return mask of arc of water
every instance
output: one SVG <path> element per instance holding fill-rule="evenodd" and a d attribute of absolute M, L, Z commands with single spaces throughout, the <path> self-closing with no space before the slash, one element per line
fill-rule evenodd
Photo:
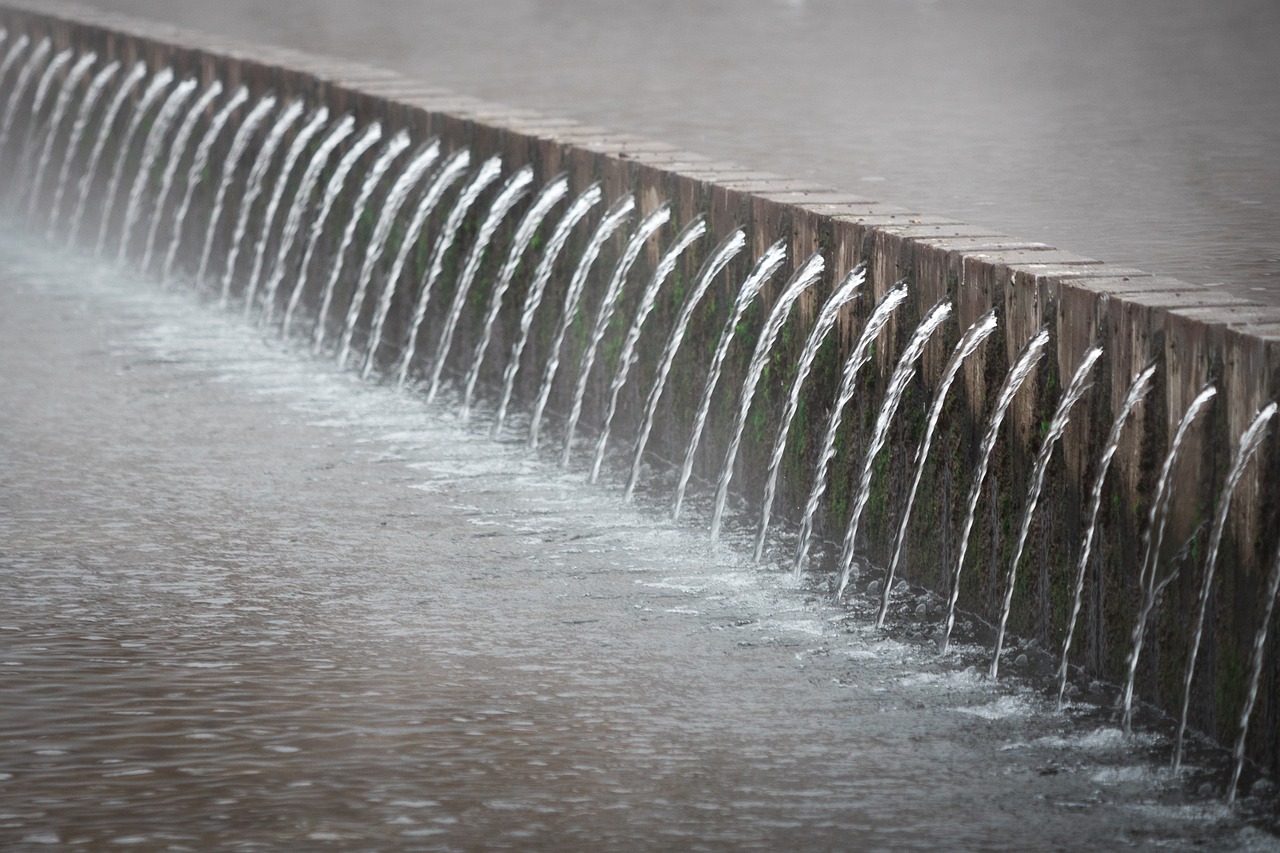
<path fill-rule="evenodd" d="M 219 302 L 221 306 L 226 306 L 230 298 L 231 285 L 235 275 L 236 265 L 242 247 L 254 206 L 263 188 L 265 178 L 270 169 L 275 154 L 287 133 L 302 115 L 305 109 L 301 100 L 295 99 L 288 104 L 280 114 L 265 138 L 251 166 L 245 190 L 239 201 L 239 211 L 224 269 Z"/>
<path fill-rule="evenodd" d="M 928 342 L 950 315 L 953 308 L 949 301 L 942 301 L 933 307 L 914 332 L 898 361 L 885 392 L 884 399 L 873 428 L 872 437 L 866 452 L 853 509 L 843 542 L 839 564 L 840 580 L 837 592 L 837 600 L 842 596 L 850 580 L 859 529 L 869 496 L 875 460 L 887 441 L 889 428 L 907 387 L 916 372 L 916 366 Z"/>
<path fill-rule="evenodd" d="M 380 140 L 383 130 L 378 122 L 370 124 L 352 146 L 340 159 L 325 188 L 317 214 L 311 222 L 308 239 L 286 306 L 281 329 L 281 336 L 287 338 L 295 311 L 305 290 L 311 261 L 335 202 L 345 186 L 347 178 L 358 159 Z M 284 272 L 280 270 L 278 274 L 283 276 Z"/>
<path fill-rule="evenodd" d="M 262 273 L 266 254 L 275 220 L 289 185 L 290 179 L 305 149 L 329 120 L 329 108 L 322 106 L 315 110 L 290 144 L 287 150 L 279 172 L 274 181 L 271 195 L 264 213 L 262 230 L 255 247 L 254 259 L 245 289 L 244 310 L 246 318 L 251 311 Z"/>
<path fill-rule="evenodd" d="M 14 85 L 10 92 L 3 118 L 0 122 L 0 152 L 6 148 L 13 122 L 32 80 L 52 51 L 52 41 L 46 37 L 40 41 L 21 67 Z"/>
<path fill-rule="evenodd" d="M 491 204 L 486 217 L 480 227 L 464 262 L 462 270 L 437 348 L 426 398 L 428 403 L 433 401 L 438 390 L 444 365 L 451 347 L 455 331 L 486 252 L 497 230 L 512 210 L 527 194 L 533 180 L 533 169 L 526 164 L 511 175 Z"/>
<path fill-rule="evenodd" d="M 44 104 L 53 88 L 53 84 L 57 75 L 73 59 L 74 51 L 69 47 L 55 55 L 38 79 L 32 102 L 27 130 L 19 155 L 16 159 L 18 166 L 18 177 L 24 182 L 31 173 L 31 158 L 42 132 L 53 132 L 48 123 L 40 122 Z M 19 190 L 18 197 L 23 194 Z"/>
<path fill-rule="evenodd" d="M 868 319 L 856 344 L 843 366 L 841 382 L 827 423 L 810 493 L 807 500 L 799 534 L 797 549 L 793 565 L 793 573 L 798 577 L 806 568 L 816 515 L 827 486 L 830 464 L 835 455 L 835 445 L 845 409 L 856 391 L 856 379 L 862 368 L 870 360 L 872 344 L 893 314 L 906 298 L 907 292 L 904 282 L 900 282 L 885 294 Z"/>
<path fill-rule="evenodd" d="M 224 87 L 221 81 L 215 79 L 209 83 L 187 111 L 177 129 L 162 173 L 158 192 L 152 207 L 140 268 L 144 271 L 150 266 L 161 221 L 165 219 L 164 212 L 180 164 L 191 142 L 198 120 L 221 94 Z"/>
<path fill-rule="evenodd" d="M 719 273 L 744 249 L 746 244 L 745 233 L 739 228 L 725 238 L 711 253 L 696 277 L 694 287 L 682 304 L 671 334 L 660 358 L 655 378 L 647 398 L 639 430 L 632 450 L 633 460 L 624 495 L 625 502 L 631 500 L 640 475 L 644 454 L 662 393 L 680 347 L 685 337 L 695 311 Z"/>
<path fill-rule="evenodd" d="M 1088 378 L 1102 351 L 1102 347 L 1094 347 L 1086 352 L 1063 394 L 1051 419 L 1034 464 L 1018 534 L 1010 564 L 989 674 L 992 679 L 997 678 L 1007 623 L 1011 609 L 1017 571 L 1045 479 L 1053 448 L 1064 434 L 1073 408 L 1089 388 Z"/>
<path fill-rule="evenodd" d="M 314 191 L 322 172 L 334 150 L 355 130 L 355 120 L 351 115 L 345 115 L 321 142 L 304 171 L 286 218 L 273 267 L 264 290 L 263 300 L 265 305 L 261 321 L 263 325 L 270 324 L 274 312 L 276 295 L 286 273 L 287 261 L 304 217 L 309 209 Z"/>
<path fill-rule="evenodd" d="M 128 97 L 137 86 L 147 75 L 147 68 L 145 62 L 139 61 L 130 70 L 117 89 L 104 112 L 102 121 L 78 186 L 78 198 L 70 222 L 67 241 L 69 245 L 76 241 L 95 179 L 102 159 L 107 141 L 116 137 L 111 132 Z"/>
<path fill-rule="evenodd" d="M 213 208 L 209 218 L 196 278 L 196 290 L 202 289 L 227 194 L 240 161 L 248 147 L 254 133 L 270 112 L 275 108 L 277 101 L 276 96 L 268 94 L 259 100 L 241 122 L 233 138 L 224 162 L 218 186 L 215 192 Z"/>
<path fill-rule="evenodd" d="M 1123 429 L 1131 413 L 1149 392 L 1156 367 L 1154 362 L 1136 374 L 1116 415 L 1100 458 L 1092 486 L 1086 527 L 1077 567 L 1071 612 L 1069 616 L 1058 673 L 1058 708 L 1063 708 L 1068 669 L 1069 654 L 1081 606 L 1087 565 L 1091 551 L 1096 524 L 1102 501 L 1102 494 L 1106 476 L 1119 444 Z"/>
<path fill-rule="evenodd" d="M 10 47 L 0 65 L 0 86 L 2 86 L 10 71 L 22 54 L 30 44 L 30 37 L 24 33 L 19 36 Z M 12 99 L 14 91 L 17 87 L 8 91 L 9 95 L 6 101 L 5 112 L 9 109 L 8 104 Z M 5 39 L 7 42 L 7 30 Z"/>
<path fill-rule="evenodd" d="M 30 191 L 28 207 L 28 217 L 34 217 L 43 187 L 43 178 L 50 164 L 59 134 L 71 101 L 79 84 L 97 62 L 97 53 L 89 52 L 80 57 L 64 79 L 53 107 Z"/>
<path fill-rule="evenodd" d="M 501 157 L 493 156 L 483 163 L 470 183 L 464 187 L 437 237 L 426 277 L 419 288 L 407 338 L 397 369 L 397 386 L 401 387 L 406 382 L 409 368 L 416 351 L 417 338 L 436 284 L 444 270 L 444 260 L 468 211 L 481 192 L 501 174 Z M 468 157 L 456 159 L 442 168 L 417 210 L 409 233 L 418 234 L 427 216 L 450 186 L 462 177 L 470 161 Z M 363 372 L 366 377 L 373 366 L 390 302 L 392 289 L 399 276 L 398 269 L 394 269 L 395 279 L 389 279 L 375 324 Z M 398 258 L 400 268 L 405 262 Z M 408 248 L 402 247 L 402 256 Z"/>
<path fill-rule="evenodd" d="M 54 192 L 54 196 L 50 211 L 47 236 L 52 239 L 65 194 L 72 164 L 76 161 L 76 154 L 91 117 L 93 110 L 106 87 L 119 71 L 120 67 L 119 61 L 113 61 L 98 72 L 91 81 L 82 100 L 66 145 Z M 0 80 L 3 80 L 3 71 L 0 67 Z"/>
<path fill-rule="evenodd" d="M 602 189 L 596 182 L 583 191 L 570 205 L 552 233 L 529 286 L 520 319 L 517 337 L 512 347 L 504 373 L 503 388 L 493 430 L 496 435 L 503 427 L 521 360 L 537 309 L 540 305 L 555 264 L 569 237 L 573 228 L 602 198 Z"/>
<path fill-rule="evenodd" d="M 195 189 L 202 181 L 213 146 L 235 111 L 249 99 L 248 87 L 241 85 L 214 116 L 198 144 L 187 174 L 184 193 L 174 217 L 174 224 L 161 275 L 163 284 L 167 287 L 183 236 L 183 226 L 194 196 Z"/>
<path fill-rule="evenodd" d="M 1009 407 L 1017 393 L 1043 357 L 1049 338 L 1048 330 L 1042 328 L 1027 343 L 1010 369 L 997 393 L 996 400 L 979 452 L 979 461 L 968 497 L 966 516 L 959 543 L 959 553 L 952 575 L 952 588 L 948 604 L 948 611 L 941 644 L 941 652 L 946 655 L 954 625 L 963 565 L 981 491 L 989 466 L 991 453 L 998 439 L 1001 426 Z"/>
<path fill-rule="evenodd" d="M 858 296 L 865 279 L 866 264 L 859 264 L 849 272 L 824 305 L 807 338 L 797 366 L 796 375 L 787 400 L 770 456 L 759 524 L 755 542 L 754 561 L 759 562 L 762 558 L 783 458 L 791 426 L 799 409 L 804 384 L 816 359 L 819 349 L 835 325 L 842 308 Z"/>
<path fill-rule="evenodd" d="M 194 93 L 198 82 L 193 78 L 184 81 L 174 88 L 161 106 L 144 142 L 143 151 L 129 196 L 120 239 L 117 261 L 122 263 L 126 258 L 132 232 L 141 212 L 153 167 L 165 143 L 168 128 L 190 96 Z M 170 149 L 170 159 L 175 159 L 173 149 Z"/>
<path fill-rule="evenodd" d="M 1207 384 L 1191 402 L 1178 425 L 1161 469 L 1143 537 L 1144 549 L 1138 585 L 1142 597 L 1132 633 L 1130 653 L 1126 661 L 1127 678 L 1121 701 L 1123 729 L 1128 732 L 1131 726 L 1134 689 L 1137 668 L 1144 642 L 1146 624 L 1164 585 L 1157 580 L 1158 561 L 1166 525 L 1171 494 L 1168 490 L 1169 479 L 1182 444 L 1192 424 L 1217 391 L 1213 384 Z"/>
<path fill-rule="evenodd" d="M 381 257 L 401 209 L 412 191 L 423 179 L 440 154 L 440 141 L 434 138 L 422 146 L 403 168 L 386 195 L 366 248 L 365 255 L 348 308 L 338 349 L 337 362 L 341 365 L 345 364 L 350 351 L 351 340 L 376 266 Z M 469 162 L 469 154 L 466 149 L 460 149 L 453 157 L 464 157 Z M 394 282 L 388 281 L 383 293 L 394 292 Z M 405 242 L 412 242 L 406 234 Z"/>
<path fill-rule="evenodd" d="M 1233 750 L 1233 763 L 1232 774 L 1227 793 L 1228 805 L 1234 802 L 1245 758 L 1245 750 L 1250 719 L 1256 700 L 1262 672 L 1263 659 L 1267 638 L 1272 621 L 1277 594 L 1280 590 L 1280 551 L 1275 558 L 1267 581 L 1262 618 L 1256 633 L 1251 653 L 1247 694 L 1239 716 L 1237 737 Z"/>
<path fill-rule="evenodd" d="M 335 287 L 340 278 L 347 250 L 354 238 L 357 225 L 377 186 L 396 158 L 410 146 L 410 137 L 406 131 L 401 130 L 385 145 L 366 175 L 351 210 L 351 214 L 345 226 L 337 252 L 332 261 L 332 267 L 324 288 L 313 333 L 312 347 L 314 352 L 319 351 L 326 333 L 327 318 Z"/>
<path fill-rule="evenodd" d="M 602 218 L 583 251 L 566 291 L 561 312 L 561 320 L 550 349 L 543 377 L 533 410 L 531 419 L 529 444 L 531 448 L 537 448 L 542 418 L 551 393 L 560 362 L 560 350 L 577 313 L 577 309 L 590 271 L 605 242 L 629 220 L 635 208 L 634 195 L 626 194 L 615 201 Z"/>
<path fill-rule="evenodd" d="M 571 412 L 567 420 L 560 467 L 567 467 L 571 454 L 576 427 L 581 416 L 587 385 L 601 343 L 615 314 L 619 298 L 630 270 L 638 258 L 645 244 L 671 217 L 670 206 L 664 202 L 644 217 L 630 237 L 612 272 L 601 301 L 588 343 L 581 357 Z"/>
<path fill-rule="evenodd" d="M 589 480 L 592 484 L 597 481 L 609 438 L 612 421 L 615 414 L 620 393 L 637 358 L 636 350 L 646 321 L 654 309 L 661 286 L 675 269 L 681 255 L 707 231 L 704 217 L 698 216 L 689 222 L 678 234 L 660 260 L 643 292 L 634 317 L 618 358 L 600 433 L 597 439 Z"/>
<path fill-rule="evenodd" d="M 730 315 L 722 328 L 708 371 L 701 400 L 696 414 L 673 502 L 672 518 L 678 519 L 682 509 L 684 496 L 691 476 L 696 453 L 700 444 L 724 362 L 736 333 L 739 324 L 747 309 L 786 258 L 786 239 L 780 239 L 762 253 L 736 296 Z"/>
<path fill-rule="evenodd" d="M 111 217 L 124 176 L 129 155 L 133 148 L 134 141 L 153 105 L 159 100 L 174 79 L 174 72 L 168 67 L 153 76 L 150 83 L 133 109 L 125 133 L 121 139 L 103 202 L 95 253 L 99 256 L 103 254 L 111 222 Z"/>
<path fill-rule="evenodd" d="M 957 376 L 962 365 L 995 330 L 997 326 L 995 311 L 990 311 L 969 327 L 955 347 L 950 359 L 944 369 L 927 416 L 924 437 L 915 457 L 913 478 L 903 515 L 899 525 L 894 551 L 886 575 L 881 595 L 881 601 L 875 624 L 877 629 L 882 628 L 888 611 L 894 580 L 904 552 L 906 537 L 914 504 L 934 435 L 950 388 Z"/>
<path fill-rule="evenodd" d="M 1217 559 L 1233 494 L 1243 476 L 1244 470 L 1260 447 L 1271 420 L 1277 413 L 1277 404 L 1273 402 L 1259 411 L 1241 437 L 1238 451 L 1225 481 L 1211 532 L 1202 580 L 1197 601 L 1197 610 L 1186 667 L 1184 672 L 1182 701 L 1175 744 L 1174 770 L 1180 767 L 1195 666 L 1203 631 L 1209 598 L 1211 594 Z"/>
<path fill-rule="evenodd" d="M 718 538 L 738 451 L 754 395 L 768 362 L 774 344 L 790 313 L 790 309 L 803 293 L 820 278 L 825 268 L 825 261 L 820 253 L 814 253 L 794 272 L 772 309 L 757 342 L 739 398 L 736 418 L 718 480 L 711 523 L 710 536 L 714 543 Z"/>
<path fill-rule="evenodd" d="M 465 381 L 464 399 L 461 414 L 463 421 L 468 420 L 477 381 L 502 304 L 503 298 L 509 288 L 515 272 L 538 227 L 549 212 L 568 193 L 568 178 L 562 174 L 547 182 L 538 194 L 517 227 L 505 261 L 490 295 L 480 339 L 477 343 L 470 368 Z"/>

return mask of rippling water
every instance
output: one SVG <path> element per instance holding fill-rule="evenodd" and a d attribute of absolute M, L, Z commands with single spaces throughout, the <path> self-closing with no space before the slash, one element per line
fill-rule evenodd
<path fill-rule="evenodd" d="M 452 409 L 355 380 L 188 300 L 9 247 L 0 253 L 0 811 L 0 847 L 169 850 L 394 849 L 1114 849 L 1120 846 L 1275 850 L 1275 841 L 1196 786 L 1220 784 L 1218 753 L 1199 754 L 1200 770 L 1174 780 L 1164 768 L 1169 744 L 1159 732 L 1126 739 L 1089 703 L 1057 715 L 1035 676 L 990 684 L 976 672 L 985 653 L 972 646 L 940 661 L 922 625 L 900 624 L 887 636 L 869 629 L 871 600 L 837 611 L 778 568 L 749 566 L 737 542 L 713 548 L 700 533 L 622 504 L 617 493 L 458 425 Z"/>

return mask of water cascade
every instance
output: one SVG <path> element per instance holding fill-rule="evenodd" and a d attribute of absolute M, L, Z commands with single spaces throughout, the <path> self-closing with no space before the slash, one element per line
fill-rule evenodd
<path fill-rule="evenodd" d="M 1232 498 L 1246 467 L 1257 452 L 1266 436 L 1270 422 L 1277 412 L 1277 404 L 1272 402 L 1259 411 L 1241 437 L 1237 453 L 1223 485 L 1210 537 L 1197 603 L 1196 616 L 1183 679 L 1183 689 L 1173 764 L 1175 771 L 1180 767 L 1192 685 L 1219 553 Z"/>
<path fill-rule="evenodd" d="M 197 291 L 202 290 L 227 195 L 240 161 L 244 155 L 255 131 L 275 107 L 277 100 L 274 95 L 267 95 L 260 99 L 245 117 L 237 129 L 224 162 L 220 180 L 215 195 L 195 280 Z"/>
<path fill-rule="evenodd" d="M 914 461 L 914 473 L 895 541 L 893 553 L 881 591 L 881 601 L 875 624 L 876 629 L 883 628 L 890 603 L 893 586 L 904 551 L 906 538 L 915 501 L 935 432 L 950 388 L 964 363 L 997 328 L 996 314 L 992 311 L 984 315 L 967 329 L 955 347 L 944 369 L 926 418 L 924 435 Z"/>
<path fill-rule="evenodd" d="M 41 121 L 44 104 L 53 88 L 54 81 L 58 73 L 73 59 L 74 51 L 68 48 L 60 52 L 54 56 L 38 79 L 31 104 L 27 129 L 19 154 L 14 160 L 18 167 L 18 190 L 15 194 L 15 198 L 21 198 L 24 183 L 31 174 L 31 160 L 43 127 L 48 126 Z"/>
<path fill-rule="evenodd" d="M 224 87 L 220 80 L 213 80 L 204 90 L 187 111 L 175 134 L 171 147 L 171 155 L 167 158 L 161 177 L 159 188 L 153 204 L 140 267 L 144 271 L 150 267 L 161 222 L 165 220 L 164 212 L 181 162 L 190 145 L 199 119 L 221 94 Z"/>
<path fill-rule="evenodd" d="M 717 541 L 739 448 L 755 393 L 769 361 L 770 354 L 794 304 L 806 290 L 819 280 L 825 268 L 825 261 L 820 253 L 813 253 L 794 273 L 774 305 L 759 336 L 739 395 L 737 413 L 717 483 L 710 532 L 712 541 Z"/>
<path fill-rule="evenodd" d="M 90 52 L 81 56 L 63 80 L 47 125 L 41 151 L 31 184 L 28 202 L 28 215 L 34 215 L 38 207 L 43 187 L 43 178 L 49 166 L 67 112 L 76 90 L 83 79 L 97 62 L 97 53 Z M 69 156 L 64 162 L 69 162 Z"/>
<path fill-rule="evenodd" d="M 3 118 L 0 122 L 0 151 L 5 151 L 13 122 L 34 76 L 52 51 L 52 42 L 46 37 L 40 42 L 21 67 L 15 84 L 10 91 Z"/>
<path fill-rule="evenodd" d="M 616 413 L 619 397 L 637 358 L 636 350 L 646 322 L 654 308 L 662 285 L 675 269 L 681 255 L 706 233 L 707 228 L 705 219 L 700 216 L 690 221 L 677 235 L 659 261 L 642 294 L 618 358 L 608 394 L 608 400 L 596 444 L 589 476 L 589 483 L 597 481 L 607 446 L 613 419 Z"/>
<path fill-rule="evenodd" d="M 411 193 L 440 156 L 439 140 L 432 140 L 420 148 L 396 178 L 383 201 L 366 250 L 353 294 L 348 305 L 342 334 L 339 341 L 337 360 L 340 365 L 346 363 L 357 321 L 364 306 L 365 297 L 376 267 L 381 257 L 401 209 Z M 395 279 L 389 279 L 384 291 L 388 304 L 394 289 Z M 469 163 L 469 152 L 463 149 L 453 155 Z M 401 244 L 408 245 L 414 241 L 406 238 Z"/>
<path fill-rule="evenodd" d="M 96 253 L 100 258 L 105 251 L 107 238 L 121 185 L 123 181 L 129 156 L 133 148 L 134 141 L 153 105 L 158 102 L 174 79 L 174 72 L 168 67 L 153 76 L 150 83 L 133 109 L 116 155 L 115 161 L 103 199 L 100 216 Z"/>
<path fill-rule="evenodd" d="M 968 497 L 965 520 L 959 539 L 959 553 L 952 575 L 952 586 L 940 650 L 945 655 L 949 648 L 950 637 L 954 626 L 962 572 L 970 533 L 974 522 L 978 502 L 989 465 L 992 451 L 999 437 L 1000 428 L 1010 405 L 1019 390 L 1043 357 L 1049 338 L 1047 330 L 1042 329 L 1029 340 L 1008 372 L 998 393 L 979 451 L 979 461 Z"/>
<path fill-rule="evenodd" d="M 952 308 L 950 302 L 944 300 L 933 307 L 919 325 L 905 347 L 887 385 L 883 401 L 873 428 L 872 436 L 864 456 L 864 461 L 852 512 L 847 528 L 838 565 L 840 579 L 837 591 L 837 600 L 842 596 L 850 580 L 860 524 L 870 493 L 875 460 L 887 441 L 889 428 L 907 387 L 916 372 L 916 365 L 926 345 L 937 330 L 951 314 Z"/>
<path fill-rule="evenodd" d="M 800 408 L 802 392 L 820 348 L 835 325 L 843 307 L 857 297 L 866 278 L 865 265 L 859 265 L 849 272 L 822 308 L 804 344 L 770 456 L 755 545 L 754 560 L 758 563 L 762 558 L 782 463 L 792 423 Z"/>
<path fill-rule="evenodd" d="M 999 662 L 1015 588 L 1017 570 L 1044 483 L 1053 448 L 1061 438 L 1067 427 L 1072 409 L 1088 389 L 1088 379 L 1095 364 L 1102 354 L 1101 347 L 1094 347 L 1086 352 L 1062 396 L 1050 421 L 1034 463 L 1018 534 L 1010 564 L 989 675 L 993 679 L 998 676 Z"/>
<path fill-rule="evenodd" d="M 380 140 L 383 132 L 381 125 L 375 122 L 369 125 L 348 151 L 340 159 L 326 186 L 316 215 L 311 222 L 308 238 L 286 306 L 282 322 L 282 336 L 288 336 L 295 311 L 305 290 L 312 259 L 334 205 L 345 186 L 346 180 L 356 162 L 374 145 Z M 279 275 L 284 276 L 284 270 L 280 268 Z"/>
<path fill-rule="evenodd" d="M 561 319 L 550 348 L 544 373 L 531 415 L 529 445 L 531 449 L 537 448 L 542 419 L 560 365 L 560 353 L 566 336 L 577 315 L 578 306 L 592 268 L 607 240 L 629 220 L 635 208 L 635 200 L 631 194 L 624 194 L 604 214 L 588 241 L 566 288 L 561 313 Z"/>
<path fill-rule="evenodd" d="M 549 238 L 528 290 L 520 317 L 518 333 L 511 350 L 503 376 L 503 386 L 493 428 L 494 435 L 500 433 L 504 425 L 517 374 L 520 369 L 523 351 L 527 343 L 535 314 L 540 305 L 556 262 L 574 227 L 602 198 L 603 194 L 599 183 L 594 183 L 582 192 L 570 205 Z"/>
<path fill-rule="evenodd" d="M 1068 671 L 1069 654 L 1081 608 L 1087 566 L 1091 551 L 1103 494 L 1103 488 L 1109 467 L 1119 445 L 1124 427 L 1131 413 L 1145 398 L 1151 388 L 1151 382 L 1157 367 L 1151 363 L 1134 377 L 1113 422 L 1101 456 L 1098 463 L 1092 487 L 1083 542 L 1080 551 L 1073 591 L 1072 606 L 1068 621 L 1058 672 L 1058 708 L 1063 707 Z"/>
<path fill-rule="evenodd" d="M 1126 666 L 1127 676 L 1121 701 L 1123 727 L 1127 733 L 1131 726 L 1133 697 L 1137 668 L 1144 641 L 1146 625 L 1159 595 L 1174 576 L 1172 572 L 1162 583 L 1157 581 L 1158 564 L 1171 494 L 1168 489 L 1171 474 L 1179 452 L 1193 422 L 1206 405 L 1218 393 L 1213 384 L 1204 387 L 1187 408 L 1171 442 L 1159 475 L 1144 534 L 1144 551 L 1138 583 L 1141 598 L 1138 615 L 1133 625 L 1131 646 Z"/>
<path fill-rule="evenodd" d="M 93 111 L 106 87 L 119 71 L 121 64 L 117 61 L 112 61 L 98 72 L 91 81 L 82 100 L 70 133 L 59 173 L 56 182 L 53 200 L 50 206 L 47 238 L 52 240 L 72 167 L 82 139 L 92 116 Z M 0 70 L 0 81 L 4 78 Z"/>
<path fill-rule="evenodd" d="M 142 154 L 129 195 L 120 238 L 117 261 L 122 262 L 126 259 L 133 230 L 138 218 L 141 214 L 147 187 L 155 164 L 161 153 L 161 148 L 165 146 L 168 128 L 197 86 L 196 79 L 188 79 L 176 86 L 161 106 L 144 141 Z M 174 149 L 169 148 L 171 156 Z M 170 156 L 171 161 L 177 157 Z"/>
<path fill-rule="evenodd" d="M 426 395 L 427 402 L 433 401 L 438 391 L 444 365 L 450 352 L 455 331 L 490 243 L 501 224 L 520 201 L 526 196 L 533 181 L 533 169 L 526 165 L 514 172 L 500 190 L 491 204 L 463 264 L 462 269 L 437 347 Z M 480 180 L 474 180 L 464 190 L 454 210 L 465 209 L 484 190 Z"/>
<path fill-rule="evenodd" d="M 631 469 L 625 488 L 624 500 L 630 501 L 641 472 L 644 454 L 664 387 L 695 311 L 716 277 L 742 250 L 746 244 L 745 233 L 737 229 L 723 240 L 713 251 L 699 272 L 692 292 L 685 298 L 668 342 L 661 355 L 655 379 L 647 398 L 639 431 L 632 450 L 633 458 Z"/>
<path fill-rule="evenodd" d="M 577 425 L 581 416 L 588 384 L 598 351 L 616 311 L 618 301 L 630 271 L 648 240 L 670 219 L 670 206 L 664 202 L 644 217 L 630 237 L 612 272 L 604 291 L 588 342 L 581 356 L 577 381 L 570 413 L 566 423 L 560 467 L 567 467 L 571 454 Z"/>
<path fill-rule="evenodd" d="M 855 393 L 857 377 L 863 366 L 870 360 L 872 344 L 897 309 L 907 297 L 907 288 L 900 282 L 885 294 L 870 316 L 854 348 L 843 366 L 841 382 L 829 416 L 810 491 L 804 510 L 793 567 L 794 574 L 798 576 L 804 571 L 807 564 L 816 515 L 827 486 L 830 464 L 835 455 L 837 437 L 846 407 Z"/>
<path fill-rule="evenodd" d="M 492 335 L 493 329 L 501 310 L 503 300 L 523 256 L 539 227 L 552 208 L 568 194 L 568 179 L 562 174 L 548 181 L 538 194 L 518 225 L 506 258 L 495 283 L 491 289 L 480 338 L 476 345 L 471 364 L 465 380 L 461 417 L 465 422 L 469 417 L 477 381 Z"/>
<path fill-rule="evenodd" d="M 131 68 L 112 97 L 104 113 L 83 173 L 79 182 L 77 202 L 72 215 L 68 232 L 67 244 L 73 246 L 76 242 L 92 188 L 104 153 L 107 141 L 113 137 L 112 130 L 125 103 L 133 91 L 147 75 L 147 65 L 140 60 Z"/>

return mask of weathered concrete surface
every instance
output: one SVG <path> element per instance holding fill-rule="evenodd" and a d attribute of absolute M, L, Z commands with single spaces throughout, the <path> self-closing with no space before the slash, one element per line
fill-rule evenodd
<path fill-rule="evenodd" d="M 704 252 L 735 226 L 746 229 L 750 251 L 729 267 L 677 362 L 650 446 L 658 457 L 679 458 L 687 440 L 688 418 L 731 296 L 756 253 L 785 236 L 792 264 L 820 250 L 828 262 L 823 283 L 799 301 L 763 384 L 740 458 L 737 485 L 754 502 L 776 421 L 805 332 L 833 284 L 858 262 L 869 263 L 869 283 L 820 357 L 789 445 L 777 515 L 793 520 L 801 504 L 842 361 L 875 301 L 898 280 L 908 281 L 911 296 L 881 337 L 843 432 L 820 528 L 830 539 L 840 537 L 871 424 L 898 350 L 920 317 L 941 298 L 953 299 L 955 311 L 942 340 L 932 342 L 877 472 L 864 530 L 869 558 L 884 564 L 920 433 L 922 412 L 952 346 L 968 325 L 995 308 L 1001 330 L 964 369 L 947 410 L 913 524 L 908 576 L 935 589 L 946 585 L 959 544 L 960 511 L 993 392 L 1024 342 L 1042 326 L 1051 330 L 1050 356 L 1017 398 L 1001 439 L 965 571 L 962 604 L 990 619 L 1000 597 L 1032 459 L 1062 385 L 1088 347 L 1099 343 L 1106 353 L 1051 467 L 1045 499 L 1021 571 L 1012 627 L 1057 647 L 1069 603 L 1066 592 L 1080 542 L 1084 494 L 1114 412 L 1134 375 L 1152 360 L 1158 365 L 1155 390 L 1131 421 L 1112 469 L 1075 659 L 1103 677 L 1117 678 L 1128 648 L 1143 531 L 1156 471 L 1187 402 L 1210 380 L 1222 392 L 1193 434 L 1177 466 L 1166 558 L 1215 510 L 1218 491 L 1239 435 L 1258 409 L 1280 392 L 1280 311 L 1211 289 L 1198 288 L 850 194 L 746 170 L 639 139 L 452 95 L 382 71 L 282 50 L 214 42 L 169 28 L 48 2 L 26 11 L 11 2 L 0 16 L 7 27 L 130 62 L 140 59 L 184 74 L 297 98 L 412 131 L 416 141 L 438 134 L 449 150 L 469 145 L 475 161 L 499 153 L 507 169 L 530 163 L 540 181 L 567 171 L 574 193 L 599 180 L 607 200 L 634 191 L 642 213 L 667 200 L 673 207 L 671 233 L 698 214 L 707 216 L 710 237 L 689 254 L 650 323 L 653 329 L 667 328 Z M 1260 611 L 1258 591 L 1277 546 L 1277 446 L 1271 438 L 1246 476 L 1233 503 L 1193 705 L 1193 723 L 1224 740 L 1233 735 L 1247 653 Z M 1165 597 L 1142 671 L 1141 694 L 1167 707 L 1175 705 L 1203 555 L 1202 541 Z M 1280 685 L 1273 642 L 1250 749 L 1273 768 L 1279 766 Z M 715 477 L 730 419 L 729 395 L 751 352 L 735 346 L 698 466 L 701 476 Z M 665 336 L 649 333 L 619 416 L 633 425 Z M 529 348 L 517 394 L 530 399 L 558 316 L 544 309 Z M 494 352 L 503 351 L 526 280 L 517 281 Z M 402 296 L 387 327 L 389 340 L 400 340 L 408 296 Z M 460 329 L 454 354 L 470 352 L 478 311 Z M 358 262 L 347 259 L 347 281 L 335 304 L 344 306 Z M 570 380 L 556 386 L 552 408 L 565 410 Z M 621 246 L 616 238 L 600 259 L 598 270 L 608 269 Z M 575 329 L 565 361 L 573 364 L 585 334 Z M 609 371 L 601 366 L 591 382 L 597 403 Z M 778 294 L 786 269 L 763 293 L 766 306 Z M 558 305 L 561 280 L 553 283 L 546 305 Z M 447 305 L 450 275 L 433 302 Z M 652 245 L 640 265 L 651 268 L 659 249 Z M 758 305 L 747 318 L 758 325 L 765 313 Z M 573 238 L 584 241 L 590 221 Z"/>

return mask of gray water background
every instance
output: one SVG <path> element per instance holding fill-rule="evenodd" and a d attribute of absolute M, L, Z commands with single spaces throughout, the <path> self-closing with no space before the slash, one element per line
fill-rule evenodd
<path fill-rule="evenodd" d="M 1118 264 L 1228 289 L 1269 304 L 1280 302 L 1280 4 L 1265 0 L 746 0 L 689 3 L 678 0 L 383 0 L 264 3 L 247 0 L 89 0 L 94 5 L 251 41 L 275 43 L 393 68 L 435 86 L 629 132 L 751 167 L 816 182 L 925 214 L 953 217 Z"/>

